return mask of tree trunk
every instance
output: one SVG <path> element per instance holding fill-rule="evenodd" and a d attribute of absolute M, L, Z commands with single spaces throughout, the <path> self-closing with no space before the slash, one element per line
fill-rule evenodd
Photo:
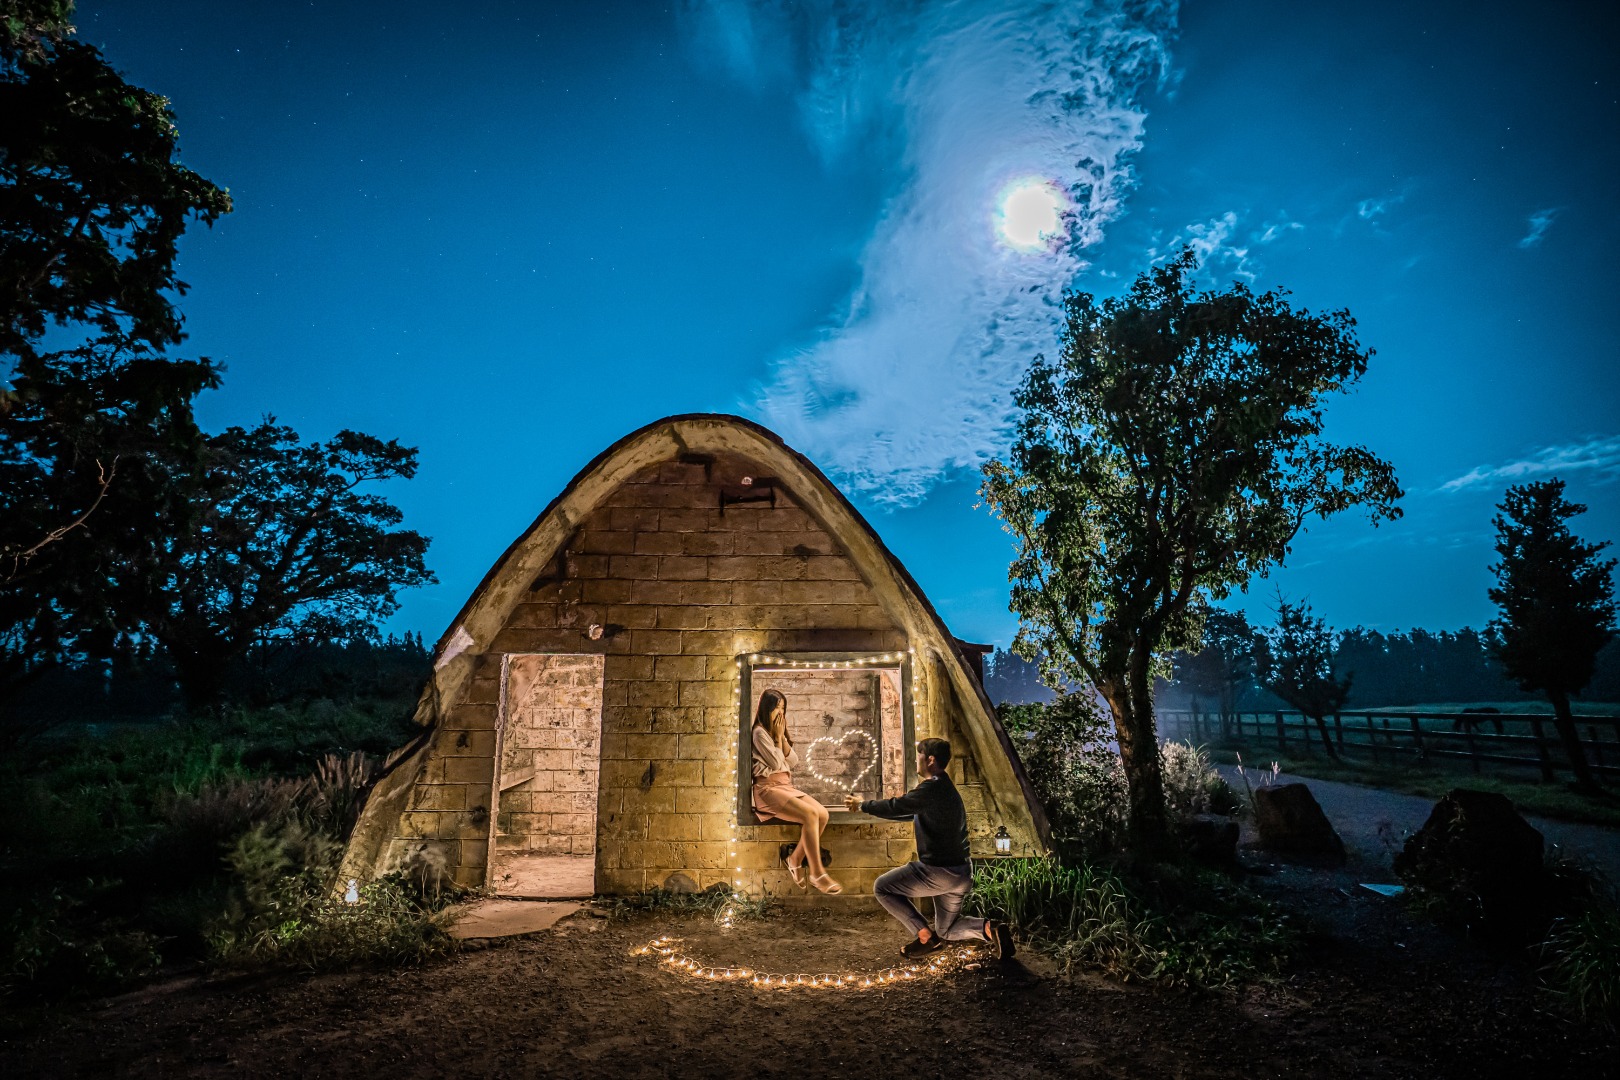
<path fill-rule="evenodd" d="M 1587 762 L 1572 715 L 1568 694 L 1548 693 L 1555 710 L 1555 726 L 1560 737 L 1574 775 L 1576 788 L 1586 794 L 1599 794 L 1602 790 Z"/>
<path fill-rule="evenodd" d="M 1332 738 L 1323 716 L 1312 716 L 1320 735 L 1323 746 L 1329 758 L 1335 761 L 1339 760 Z"/>
<path fill-rule="evenodd" d="M 1151 685 L 1147 679 L 1131 677 L 1124 684 L 1116 682 L 1099 688 L 1110 707 L 1128 788 L 1127 829 L 1128 842 L 1133 853 L 1150 858 L 1161 857 L 1172 849 L 1168 819 L 1166 815 L 1161 764 L 1151 698 Z"/>

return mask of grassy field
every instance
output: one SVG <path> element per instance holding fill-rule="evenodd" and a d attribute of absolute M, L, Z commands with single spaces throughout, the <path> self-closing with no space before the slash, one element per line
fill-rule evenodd
<path fill-rule="evenodd" d="M 1466 709 L 1493 708 L 1504 714 L 1527 715 L 1552 715 L 1552 706 L 1547 701 L 1533 701 L 1471 702 L 1449 702 L 1348 709 L 1344 711 L 1401 714 L 1432 712 L 1441 713 L 1457 713 Z M 1620 702 L 1588 702 L 1576 700 L 1572 704 L 1572 710 L 1578 716 L 1620 716 Z"/>
<path fill-rule="evenodd" d="M 1398 765 L 1377 765 L 1359 760 L 1335 761 L 1320 753 L 1278 753 L 1275 746 L 1231 740 L 1211 744 L 1210 757 L 1220 764 L 1235 764 L 1240 753 L 1247 768 L 1264 768 L 1276 760 L 1283 772 L 1319 779 L 1351 783 L 1437 799 L 1457 787 L 1500 793 L 1510 799 L 1522 812 L 1562 820 L 1620 828 L 1620 798 L 1596 799 L 1573 792 L 1564 782 L 1544 783 L 1532 778 L 1495 771 L 1473 774 L 1467 767 L 1415 762 Z"/>

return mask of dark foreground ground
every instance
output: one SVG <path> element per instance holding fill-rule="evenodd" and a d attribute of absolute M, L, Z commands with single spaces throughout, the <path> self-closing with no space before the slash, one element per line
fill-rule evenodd
<path fill-rule="evenodd" d="M 338 975 L 175 981 L 91 1005 L 7 1015 L 0 1039 L 0 1075 L 187 1077 L 505 1076 L 926 1077 L 1620 1077 L 1620 1042 L 1559 1018 L 1531 984 L 1525 966 L 1460 942 L 1416 920 L 1398 904 L 1354 887 L 1367 874 L 1283 869 L 1261 879 L 1264 888 L 1320 928 L 1294 971 L 1277 985 L 1232 995 L 1190 995 L 1111 984 L 1087 977 L 1067 981 L 1037 955 L 927 981 L 867 991 L 766 990 L 692 980 L 629 952 L 660 933 L 685 935 L 688 950 L 711 960 L 796 972 L 880 967 L 901 943 L 900 932 L 881 914 L 786 914 L 724 932 L 704 918 L 641 917 L 609 920 L 581 912 L 543 935 L 510 940 L 417 970 Z"/>

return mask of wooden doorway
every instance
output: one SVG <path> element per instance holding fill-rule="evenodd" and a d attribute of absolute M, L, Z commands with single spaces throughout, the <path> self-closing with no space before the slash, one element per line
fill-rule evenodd
<path fill-rule="evenodd" d="M 494 801 L 498 809 L 492 820 L 489 884 L 498 895 L 537 898 L 587 897 L 595 893 L 596 824 L 600 766 L 604 657 L 598 654 L 508 654 L 503 664 L 500 725 L 497 740 Z"/>

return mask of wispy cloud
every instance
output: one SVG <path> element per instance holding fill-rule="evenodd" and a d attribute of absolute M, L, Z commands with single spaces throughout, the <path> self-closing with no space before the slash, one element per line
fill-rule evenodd
<path fill-rule="evenodd" d="M 1373 222 L 1386 213 L 1393 207 L 1398 205 L 1404 201 L 1405 195 L 1390 196 L 1370 198 L 1361 200 L 1357 205 L 1357 215 L 1364 221 Z"/>
<path fill-rule="evenodd" d="M 695 39 L 738 78 L 758 84 L 787 81 L 797 94 L 805 129 L 828 160 L 853 152 L 888 154 L 903 177 L 861 254 L 859 285 L 816 342 L 776 362 L 751 409 L 793 444 L 878 501 L 913 502 L 951 470 L 977 467 L 1003 448 L 1012 416 L 1010 393 L 1034 354 L 1055 344 L 1062 292 L 1086 265 L 1082 252 L 1098 242 L 1136 182 L 1129 162 L 1144 138 L 1146 93 L 1164 82 L 1176 16 L 1175 0 L 1095 0 L 1089 3 L 899 0 L 861 4 L 823 0 L 790 6 L 769 0 L 694 0 L 684 14 Z M 993 222 L 997 198 L 1013 181 L 1046 177 L 1069 195 L 1066 242 L 1032 255 L 999 244 Z"/>
<path fill-rule="evenodd" d="M 1546 233 L 1560 212 L 1559 208 L 1547 208 L 1532 213 L 1528 219 L 1528 233 L 1518 241 L 1517 246 L 1521 249 L 1529 249 L 1540 245 Z"/>
<path fill-rule="evenodd" d="M 1217 217 L 1187 226 L 1170 238 L 1157 237 L 1148 252 L 1150 261 L 1158 262 L 1189 246 L 1198 258 L 1201 270 L 1213 278 L 1228 275 L 1253 282 L 1263 269 L 1253 249 L 1271 244 L 1306 226 L 1285 216 L 1278 221 L 1264 224 L 1258 228 L 1243 228 L 1240 214 L 1230 210 Z"/>
<path fill-rule="evenodd" d="M 1580 443 L 1544 447 L 1523 458 L 1500 465 L 1478 467 L 1440 486 L 1440 492 L 1454 492 L 1489 485 L 1520 482 L 1538 477 L 1575 472 L 1591 472 L 1610 480 L 1620 478 L 1620 436 L 1592 437 Z"/>

